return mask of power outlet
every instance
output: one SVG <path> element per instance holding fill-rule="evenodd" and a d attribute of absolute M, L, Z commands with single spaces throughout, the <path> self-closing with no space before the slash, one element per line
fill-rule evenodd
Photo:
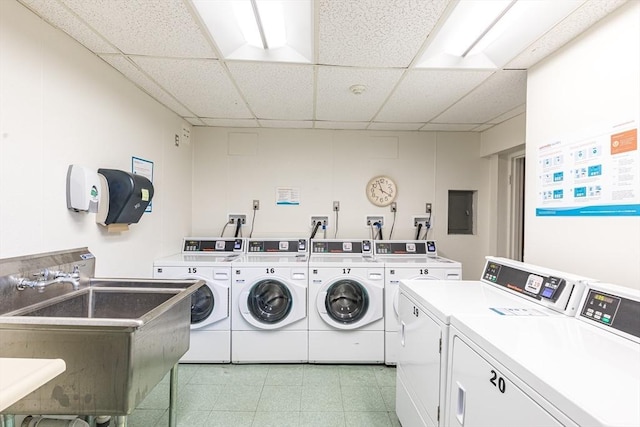
<path fill-rule="evenodd" d="M 366 219 L 366 226 L 369 227 L 375 224 L 375 223 L 379 223 L 381 227 L 384 227 L 384 217 L 382 216 L 367 216 Z"/>
<path fill-rule="evenodd" d="M 340 202 L 338 201 L 333 201 L 333 211 L 336 212 L 340 210 Z"/>
<path fill-rule="evenodd" d="M 328 216 L 311 216 L 311 227 L 315 227 L 318 222 L 326 227 L 328 227 Z"/>
<path fill-rule="evenodd" d="M 426 203 L 426 212 L 427 214 L 431 214 L 432 212 L 432 203 Z"/>
<path fill-rule="evenodd" d="M 237 224 L 238 222 L 242 225 L 246 224 L 246 215 L 242 214 L 229 214 L 228 217 L 228 223 L 233 224 Z"/>
<path fill-rule="evenodd" d="M 390 211 L 393 213 L 397 212 L 397 202 L 392 202 L 390 206 Z"/>
<path fill-rule="evenodd" d="M 412 222 L 413 227 L 417 227 L 420 225 L 425 228 L 427 227 L 430 220 L 428 217 L 420 217 L 414 216 L 413 219 L 413 224 Z"/>
<path fill-rule="evenodd" d="M 256 211 L 254 210 L 259 210 L 260 208 L 260 204 L 259 200 L 253 200 L 253 210 Z"/>

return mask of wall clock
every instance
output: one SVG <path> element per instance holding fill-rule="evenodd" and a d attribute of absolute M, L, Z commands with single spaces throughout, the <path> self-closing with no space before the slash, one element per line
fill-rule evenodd
<path fill-rule="evenodd" d="M 386 206 L 395 201 L 397 194 L 397 186 L 393 180 L 387 176 L 376 176 L 369 181 L 366 187 L 366 196 L 371 203 L 377 206 Z"/>

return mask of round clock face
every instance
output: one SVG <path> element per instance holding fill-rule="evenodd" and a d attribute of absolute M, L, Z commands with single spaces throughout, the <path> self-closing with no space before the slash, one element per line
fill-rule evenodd
<path fill-rule="evenodd" d="M 384 176 L 378 176 L 371 179 L 366 186 L 366 196 L 370 202 L 377 206 L 386 206 L 395 201 L 397 194 L 397 187 L 395 183 L 391 178 Z"/>

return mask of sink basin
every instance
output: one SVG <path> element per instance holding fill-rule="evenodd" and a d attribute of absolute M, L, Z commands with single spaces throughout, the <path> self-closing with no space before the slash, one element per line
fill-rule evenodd
<path fill-rule="evenodd" d="M 5 410 L 7 414 L 106 415 L 129 415 L 189 348 L 191 294 L 205 283 L 197 280 L 171 281 L 132 279 L 90 279 L 86 285 L 60 295 L 52 291 L 52 297 L 0 314 L 0 357 L 62 358 L 67 364 L 66 372 Z M 38 292 L 34 290 L 26 290 L 22 293 L 32 299 Z"/>

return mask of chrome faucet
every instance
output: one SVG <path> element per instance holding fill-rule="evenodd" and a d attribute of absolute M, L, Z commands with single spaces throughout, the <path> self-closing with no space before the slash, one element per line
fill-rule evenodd
<path fill-rule="evenodd" d="M 18 278 L 16 285 L 18 290 L 23 290 L 27 288 L 32 288 L 36 289 L 40 292 L 43 292 L 47 286 L 56 283 L 70 283 L 75 291 L 79 288 L 80 280 L 79 267 L 75 264 L 72 272 L 66 272 L 54 270 L 43 269 L 40 273 L 33 275 L 37 277 L 35 280 L 29 280 L 25 278 Z"/>

